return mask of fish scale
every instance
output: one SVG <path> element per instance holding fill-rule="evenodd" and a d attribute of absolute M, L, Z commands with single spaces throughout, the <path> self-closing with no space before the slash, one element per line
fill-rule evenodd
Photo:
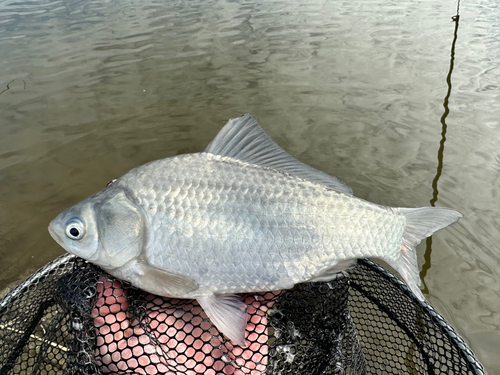
<path fill-rule="evenodd" d="M 337 179 L 302 163 L 290 156 L 268 137 L 253 116 L 247 115 L 230 120 L 203 152 L 153 161 L 132 170 L 101 191 L 64 211 L 51 222 L 49 230 L 54 239 L 67 250 L 100 266 L 109 273 L 153 294 L 181 298 L 196 298 L 215 326 L 238 345 L 245 346 L 244 331 L 246 320 L 244 306 L 234 294 L 239 293 L 284 289 L 305 281 L 329 281 L 354 264 L 356 258 L 371 257 L 384 259 L 400 273 L 418 298 L 424 298 L 418 286 L 420 282 L 415 248 L 422 239 L 458 220 L 462 215 L 454 210 L 436 207 L 410 208 L 392 208 L 371 203 L 353 196 L 352 190 Z"/>
<path fill-rule="evenodd" d="M 200 153 L 156 161 L 142 167 L 141 174 L 133 170 L 115 182 L 115 188 L 125 186 L 134 193 L 138 203 L 150 214 L 153 229 L 147 249 L 147 259 L 155 266 L 169 270 L 174 270 L 198 281 L 200 287 L 195 293 L 199 294 L 270 290 L 281 288 L 283 279 L 288 279 L 291 285 L 308 279 L 323 269 L 331 267 L 339 260 L 367 256 L 366 249 L 371 249 L 373 254 L 393 259 L 399 249 L 405 218 L 396 215 L 387 208 L 370 204 L 364 206 L 351 197 L 276 171 L 248 166 L 243 170 L 240 162 L 204 153 Z M 262 265 L 281 263 L 286 267 L 263 268 Z M 352 218 L 348 227 L 343 224 L 343 216 Z M 196 262 L 197 259 L 213 259 L 213 263 Z M 373 217 L 360 218 L 367 210 Z M 337 241 L 334 246 L 329 239 L 334 237 Z M 364 237 L 356 236 L 361 231 L 365 233 Z M 221 269 L 226 273 L 221 278 Z M 336 257 L 330 256 L 334 250 Z M 224 241 L 228 246 L 221 246 Z"/>

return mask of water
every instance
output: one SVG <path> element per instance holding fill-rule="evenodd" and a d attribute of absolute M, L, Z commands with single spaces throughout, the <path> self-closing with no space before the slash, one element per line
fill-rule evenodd
<path fill-rule="evenodd" d="M 449 83 L 451 55 L 456 23 L 451 20 L 458 10 L 456 2 L 415 1 L 397 2 L 370 0 L 301 2 L 297 1 L 126 1 L 4 1 L 0 3 L 0 251 L 1 262 L 0 287 L 24 277 L 64 252 L 48 235 L 47 225 L 59 212 L 104 187 L 108 181 L 145 162 L 182 153 L 201 151 L 228 119 L 251 111 L 275 141 L 300 160 L 338 177 L 352 187 L 358 196 L 380 204 L 411 207 L 434 204 L 458 209 L 466 216 L 457 224 L 433 236 L 431 246 L 419 246 L 419 258 L 428 299 L 466 339 L 491 374 L 500 374 L 500 255 L 499 184 L 500 158 L 500 12 L 496 0 L 474 0 L 462 2 Z"/>

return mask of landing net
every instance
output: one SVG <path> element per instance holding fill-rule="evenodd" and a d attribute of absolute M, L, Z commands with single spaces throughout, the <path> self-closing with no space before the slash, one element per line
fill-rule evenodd
<path fill-rule="evenodd" d="M 106 274 L 100 268 L 67 253 L 38 271 L 0 300 L 0 374 L 167 374 L 171 375 L 262 374 L 469 374 L 480 375 L 486 373 L 473 353 L 452 327 L 427 303 L 418 301 L 404 284 L 370 260 L 360 260 L 354 269 L 330 283 L 304 283 L 290 290 L 242 295 L 249 317 L 246 332 L 247 347 L 236 346 L 219 334 L 196 301 L 165 298 L 145 293 Z"/>

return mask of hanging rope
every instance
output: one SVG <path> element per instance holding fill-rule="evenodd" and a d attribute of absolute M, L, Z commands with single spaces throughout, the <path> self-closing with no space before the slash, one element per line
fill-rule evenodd
<path fill-rule="evenodd" d="M 454 34 L 451 48 L 450 67 L 446 79 L 448 90 L 443 102 L 444 112 L 440 120 L 442 127 L 440 145 L 438 151 L 438 164 L 436 174 L 432 182 L 433 197 L 430 201 L 431 206 L 435 206 L 435 204 L 438 199 L 438 182 L 442 174 L 444 162 L 444 147 L 446 140 L 446 136 L 447 128 L 446 119 L 450 111 L 449 108 L 449 100 L 452 87 L 451 78 L 454 66 L 455 52 L 455 47 L 458 35 L 459 17 L 459 9 L 460 1 L 458 1 L 456 15 L 452 16 L 452 20 L 455 24 Z M 423 293 L 428 293 L 428 289 L 425 283 L 425 277 L 431 266 L 432 240 L 432 235 L 426 239 L 426 251 L 424 255 L 425 262 L 424 262 L 420 276 L 424 285 Z"/>

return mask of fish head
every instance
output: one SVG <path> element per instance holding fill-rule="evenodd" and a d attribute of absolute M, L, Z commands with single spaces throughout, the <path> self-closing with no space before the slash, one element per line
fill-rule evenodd
<path fill-rule="evenodd" d="M 113 187 L 107 188 L 60 213 L 49 225 L 49 231 L 52 237 L 67 251 L 102 267 L 108 271 L 121 266 L 140 255 L 144 246 L 146 238 L 145 216 L 141 207 L 133 202 L 128 193 L 123 189 Z"/>

